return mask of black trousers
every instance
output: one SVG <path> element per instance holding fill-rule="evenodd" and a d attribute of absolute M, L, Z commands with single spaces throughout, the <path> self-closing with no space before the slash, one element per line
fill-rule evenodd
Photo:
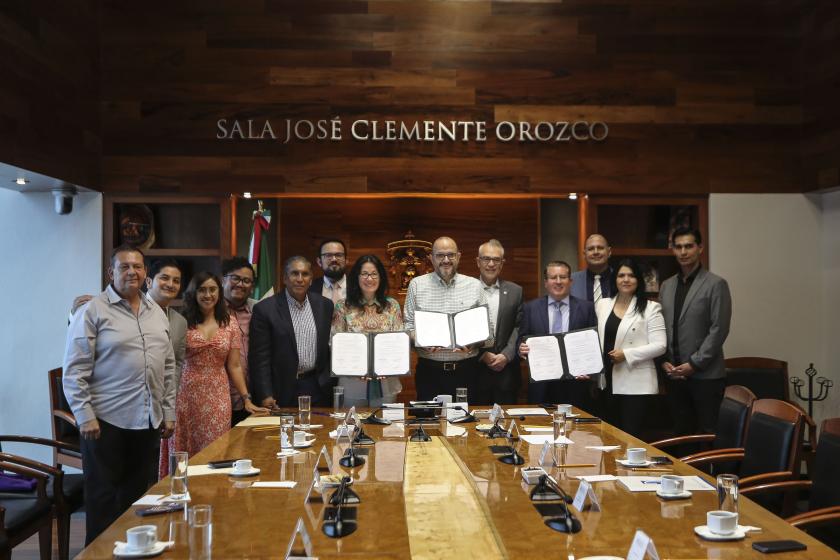
<path fill-rule="evenodd" d="M 86 519 L 86 546 L 99 535 L 149 489 L 151 483 L 150 473 L 156 471 L 160 448 L 159 430 L 152 428 L 137 430 L 119 428 L 100 419 L 100 437 L 95 440 L 81 439 L 81 446 L 84 480 Z"/>
<path fill-rule="evenodd" d="M 478 395 L 480 391 L 477 383 L 478 367 L 478 359 L 474 357 L 461 360 L 454 363 L 455 368 L 446 370 L 443 362 L 439 362 L 423 358 L 418 358 L 415 377 L 417 400 L 429 400 L 440 394 L 452 395 L 453 400 L 456 394 L 456 388 L 463 387 L 468 388 L 468 401 L 474 395 Z"/>
<path fill-rule="evenodd" d="M 655 408 L 657 395 L 649 394 L 637 395 L 611 394 L 608 390 L 600 391 L 599 400 L 599 408 L 601 418 L 632 436 L 643 439 L 644 430 L 647 424 L 647 418 L 650 410 Z"/>
<path fill-rule="evenodd" d="M 590 413 L 594 412 L 594 402 L 591 393 L 594 386 L 592 380 L 564 380 L 535 382 L 529 379 L 528 392 L 528 404 L 571 404 L 575 407 Z"/>
<path fill-rule="evenodd" d="M 519 361 L 509 365 L 501 371 L 494 371 L 481 362 L 477 365 L 478 387 L 478 395 L 468 395 L 469 404 L 491 405 L 496 403 L 501 404 L 516 404 L 518 391 L 520 383 L 520 372 Z"/>
<path fill-rule="evenodd" d="M 699 380 L 690 377 L 686 380 L 680 380 L 668 379 L 666 385 L 668 402 L 674 424 L 675 435 L 679 436 L 697 433 L 716 433 L 718 412 L 722 401 L 726 382 L 724 378 L 707 380 Z"/>

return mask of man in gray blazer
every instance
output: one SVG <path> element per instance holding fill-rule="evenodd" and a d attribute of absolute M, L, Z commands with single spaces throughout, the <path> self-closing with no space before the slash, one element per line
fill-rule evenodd
<path fill-rule="evenodd" d="M 504 248 L 498 240 L 491 239 L 479 247 L 477 260 L 481 284 L 487 296 L 491 314 L 491 320 L 495 327 L 494 346 L 481 354 L 478 378 L 479 395 L 467 396 L 471 402 L 486 404 L 496 403 L 505 404 L 513 404 L 517 402 L 517 394 L 520 384 L 520 370 L 517 352 L 517 343 L 522 310 L 522 289 L 519 285 L 499 278 L 504 264 Z"/>
<path fill-rule="evenodd" d="M 572 274 L 572 280 L 571 295 L 581 300 L 589 301 L 594 304 L 602 298 L 608 298 L 614 296 L 610 282 L 612 272 L 608 260 L 611 255 L 611 247 L 603 235 L 596 233 L 587 237 L 584 246 L 584 257 L 588 267 Z"/>
<path fill-rule="evenodd" d="M 667 330 L 668 348 L 663 368 L 668 377 L 667 388 L 669 404 L 677 436 L 692 433 L 714 433 L 719 409 L 725 388 L 725 371 L 723 345 L 729 333 L 732 306 L 727 281 L 701 267 L 700 259 L 703 249 L 701 232 L 683 226 L 672 233 L 671 240 L 673 250 L 681 271 L 662 283 L 660 297 Z"/>

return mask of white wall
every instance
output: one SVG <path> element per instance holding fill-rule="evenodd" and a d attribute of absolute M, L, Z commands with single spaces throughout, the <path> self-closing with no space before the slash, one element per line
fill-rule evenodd
<path fill-rule="evenodd" d="M 102 274 L 102 195 L 86 193 L 76 196 L 73 213 L 62 216 L 53 211 L 53 196 L 49 193 L 24 194 L 0 188 L 0 306 L 4 318 L 0 326 L 0 433 L 51 437 L 49 394 L 46 371 L 61 365 L 66 332 L 68 310 L 74 296 L 83 293 L 97 293 L 101 290 Z M 51 461 L 51 453 L 34 453 L 24 447 L 8 445 L 3 448 L 44 461 Z"/>
<path fill-rule="evenodd" d="M 821 257 L 824 263 L 823 269 L 824 315 L 822 326 L 823 354 L 823 367 L 818 368 L 821 375 L 833 380 L 837 385 L 830 390 L 828 399 L 820 405 L 824 418 L 840 416 L 840 354 L 838 350 L 840 346 L 840 191 L 820 195 L 818 199 L 822 210 L 822 248 Z"/>
<path fill-rule="evenodd" d="M 706 244 L 710 252 L 710 269 L 728 280 L 733 298 L 733 315 L 731 331 L 725 346 L 726 357 L 751 356 L 770 357 L 787 361 L 790 375 L 805 378 L 804 371 L 812 361 L 820 375 L 834 379 L 837 384 L 830 401 L 815 405 L 815 420 L 840 415 L 838 359 L 829 355 L 829 349 L 838 344 L 838 279 L 840 199 L 832 198 L 833 209 L 824 208 L 826 195 L 776 194 L 747 195 L 711 195 L 709 209 L 709 239 Z M 834 244 L 834 253 L 829 257 L 828 244 Z M 833 282 L 829 268 L 833 258 Z"/>

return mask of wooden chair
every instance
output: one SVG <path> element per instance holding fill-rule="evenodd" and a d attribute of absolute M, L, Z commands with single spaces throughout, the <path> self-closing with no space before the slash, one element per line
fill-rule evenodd
<path fill-rule="evenodd" d="M 60 465 L 49 466 L 33 460 L 17 457 L 17 462 L 27 467 L 46 473 L 49 477 L 47 488 L 47 498 L 52 502 L 56 521 L 59 553 L 59 560 L 67 560 L 69 556 L 70 517 L 72 513 L 82 508 L 84 504 L 84 484 L 82 475 L 64 473 Z M 21 443 L 44 446 L 63 452 L 77 452 L 79 448 L 68 448 L 68 444 L 43 438 L 12 435 L 0 435 L 0 456 L 13 456 L 2 453 L 2 442 L 9 442 Z"/>
<path fill-rule="evenodd" d="M 697 457 L 704 453 L 716 453 L 718 450 L 743 447 L 751 410 L 756 397 L 750 390 L 743 386 L 733 385 L 726 388 L 719 412 L 715 434 L 699 434 L 675 437 L 657 441 L 650 444 L 654 447 L 665 450 L 676 446 L 693 445 L 704 445 L 711 448 L 701 452 L 683 457 L 681 460 Z"/>
<path fill-rule="evenodd" d="M 21 495 L 3 494 L 0 498 L 0 560 L 11 560 L 11 549 L 37 532 L 39 535 L 40 560 L 50 560 L 52 555 L 52 527 L 53 507 L 47 496 L 47 485 L 50 478 L 50 473 L 40 468 L 33 468 L 27 465 L 28 460 L 0 452 L 0 470 L 16 473 L 36 480 L 37 485 L 34 493 Z M 60 471 L 51 474 L 60 478 Z M 53 468 L 44 465 L 48 470 Z"/>
<path fill-rule="evenodd" d="M 804 414 L 800 409 L 789 403 L 774 399 L 759 399 L 754 402 L 743 448 L 722 449 L 686 460 L 686 463 L 696 467 L 710 464 L 731 463 L 738 462 L 737 473 L 740 477 L 740 488 L 748 488 L 752 486 L 772 482 L 794 479 L 799 473 L 803 428 L 805 423 Z M 772 504 L 764 503 L 766 507 Z"/>
<path fill-rule="evenodd" d="M 742 490 L 745 496 L 754 497 L 774 493 L 788 495 L 786 502 L 790 504 L 799 492 L 805 490 L 809 491 L 808 511 L 787 518 L 789 522 L 801 529 L 805 530 L 840 552 L 840 539 L 837 535 L 837 527 L 840 527 L 840 486 L 837 482 L 837 474 L 840 470 L 840 418 L 826 419 L 822 424 L 813 467 L 809 472 L 811 480 L 796 480 L 758 485 Z M 789 515 L 792 511 L 784 511 L 784 515 Z"/>
<path fill-rule="evenodd" d="M 52 426 L 52 439 L 69 445 L 63 448 L 54 447 L 54 464 L 70 466 L 82 470 L 81 454 L 78 450 L 80 445 L 78 428 L 74 417 L 64 395 L 62 381 L 63 369 L 59 367 L 48 371 Z"/>
<path fill-rule="evenodd" d="M 726 375 L 726 385 L 739 385 L 744 386 L 751 390 L 758 399 L 774 399 L 789 401 L 788 363 L 784 361 L 774 359 L 758 357 L 740 357 L 725 359 Z"/>

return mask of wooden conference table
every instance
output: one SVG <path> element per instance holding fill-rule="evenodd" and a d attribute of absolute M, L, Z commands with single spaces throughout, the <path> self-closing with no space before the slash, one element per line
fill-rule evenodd
<path fill-rule="evenodd" d="M 298 518 L 302 518 L 312 539 L 313 554 L 321 558 L 559 558 L 601 555 L 626 556 L 636 530 L 643 529 L 653 540 L 661 559 L 716 559 L 765 557 L 750 546 L 757 540 L 795 539 L 808 545 L 807 552 L 774 554 L 773 558 L 840 558 L 829 548 L 743 497 L 740 501 L 740 523 L 764 529 L 736 542 L 710 542 L 695 536 L 693 527 L 705 524 L 705 513 L 717 507 L 715 491 L 695 491 L 690 499 L 666 501 L 649 492 L 632 493 L 617 481 L 593 483 L 602 511 L 573 511 L 582 524 L 582 530 L 572 536 L 548 529 L 535 507 L 518 471 L 539 459 L 540 446 L 519 442 L 519 449 L 526 461 L 522 468 L 502 463 L 489 449 L 490 444 L 504 445 L 505 439 L 489 440 L 475 430 L 476 423 L 428 427 L 431 443 L 408 442 L 411 427 L 367 425 L 363 428 L 375 441 L 363 466 L 348 470 L 337 465 L 347 444 L 337 446 L 328 434 L 339 422 L 328 416 L 313 415 L 312 420 L 325 427 L 311 430 L 318 438 L 313 446 L 292 457 L 277 459 L 279 429 L 237 427 L 191 459 L 191 466 L 228 458 L 251 458 L 262 473 L 252 478 L 235 478 L 222 474 L 188 477 L 192 504 L 213 504 L 213 558 L 282 558 Z M 562 464 L 593 464 L 589 467 L 551 468 L 550 472 L 567 493 L 574 495 L 579 483 L 577 475 L 613 474 L 623 476 L 646 474 L 625 469 L 615 461 L 624 456 L 625 447 L 648 446 L 606 423 L 570 424 L 567 435 L 573 442 L 560 454 Z M 324 504 L 304 503 L 318 452 L 325 443 L 333 459 L 334 473 L 350 472 L 361 503 L 357 506 L 358 530 L 341 540 L 328 538 L 321 532 Z M 127 528 L 146 523 L 156 524 L 162 540 L 172 538 L 177 544 L 159 558 L 189 558 L 183 514 L 169 514 L 140 518 L 131 508 L 80 554 L 79 558 L 111 558 L 115 540 L 123 540 Z M 249 487 L 253 481 L 298 481 L 293 489 Z M 529 416 L 518 424 L 550 426 L 550 418 Z M 676 461 L 672 473 L 685 475 L 701 474 L 692 468 Z M 149 494 L 167 494 L 170 480 L 165 479 L 151 489 Z M 619 450 L 604 452 L 586 446 L 619 445 Z"/>

